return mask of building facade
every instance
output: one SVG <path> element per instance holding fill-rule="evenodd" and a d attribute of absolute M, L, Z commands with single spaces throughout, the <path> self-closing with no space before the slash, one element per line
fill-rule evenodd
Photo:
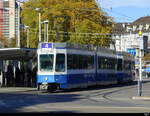
<path fill-rule="evenodd" d="M 0 36 L 2 36 L 9 40 L 12 38 L 16 37 L 18 33 L 18 4 L 16 0 L 0 0 Z"/>
<path fill-rule="evenodd" d="M 145 16 L 147 17 L 142 17 L 131 23 L 119 23 L 114 26 L 113 33 L 113 39 L 115 42 L 116 49 L 119 51 L 128 51 L 128 49 L 138 49 L 139 47 L 139 43 L 140 45 L 139 41 L 140 35 L 139 37 L 139 32 L 142 32 L 142 37 L 147 37 L 148 39 L 148 48 L 150 48 L 150 16 Z"/>
<path fill-rule="evenodd" d="M 150 49 L 150 16 L 144 16 L 146 17 L 142 17 L 131 23 L 119 23 L 114 26 L 113 33 L 113 39 L 115 42 L 116 50 L 119 51 L 125 51 L 130 53 L 134 55 L 136 60 L 136 66 L 138 69 L 139 63 L 139 53 L 140 41 L 140 37 L 147 38 L 148 40 L 148 49 Z M 148 52 L 148 50 L 142 53 L 142 56 Z M 142 35 L 140 36 L 139 37 L 139 32 L 142 32 Z"/>

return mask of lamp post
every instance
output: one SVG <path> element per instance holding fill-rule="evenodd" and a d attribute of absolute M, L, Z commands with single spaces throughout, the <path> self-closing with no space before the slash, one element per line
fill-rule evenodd
<path fill-rule="evenodd" d="M 41 42 L 41 14 L 40 10 L 42 9 L 39 8 L 34 9 L 39 12 L 39 41 L 37 42 Z"/>
<path fill-rule="evenodd" d="M 25 26 L 25 28 L 27 32 L 27 48 L 31 47 L 29 45 L 29 26 Z"/>
<path fill-rule="evenodd" d="M 48 25 L 49 21 L 47 20 L 44 21 L 40 23 L 44 24 L 44 42 L 48 42 Z"/>
<path fill-rule="evenodd" d="M 141 96 L 142 94 L 142 57 L 143 43 L 142 33 L 140 30 L 139 35 L 139 73 L 138 86 L 138 96 Z"/>
<path fill-rule="evenodd" d="M 17 1 L 18 3 L 18 34 L 17 43 L 17 47 L 20 47 L 20 1 L 19 0 Z"/>

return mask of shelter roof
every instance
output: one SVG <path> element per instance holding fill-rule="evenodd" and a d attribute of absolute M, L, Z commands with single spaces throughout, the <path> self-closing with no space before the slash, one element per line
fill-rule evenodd
<path fill-rule="evenodd" d="M 37 49 L 31 48 L 0 48 L 0 60 L 15 60 L 22 61 L 26 61 L 30 59 L 31 59 L 36 56 L 37 53 Z"/>

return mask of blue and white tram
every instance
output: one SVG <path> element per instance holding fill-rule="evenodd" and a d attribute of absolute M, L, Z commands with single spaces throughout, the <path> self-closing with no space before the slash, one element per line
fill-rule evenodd
<path fill-rule="evenodd" d="M 127 59 L 125 54 L 122 54 L 119 58 L 115 51 L 109 49 L 103 48 L 96 48 L 92 46 L 63 43 L 41 43 L 39 48 L 37 52 L 38 56 L 38 63 L 37 82 L 38 88 L 41 90 L 48 90 L 53 91 L 59 89 L 64 89 L 81 88 L 85 88 L 89 86 L 96 85 L 104 85 L 115 84 L 122 81 L 129 80 L 128 77 L 131 72 L 131 68 L 128 67 L 128 71 L 124 72 L 123 67 L 123 61 L 128 61 L 130 62 L 132 58 L 127 57 Z M 119 69 L 118 65 L 119 63 L 121 64 L 122 70 L 117 70 Z M 129 65 L 133 64 L 134 63 L 129 63 Z M 124 59 L 125 56 L 127 60 Z M 132 78 L 129 77 L 131 80 Z"/>
<path fill-rule="evenodd" d="M 37 53 L 38 55 L 38 65 L 37 80 L 38 88 L 41 89 L 45 89 L 54 90 L 60 88 L 58 89 L 62 89 L 81 88 L 86 87 L 90 85 L 94 85 L 96 83 L 95 80 L 95 64 L 94 60 L 95 56 L 95 51 L 89 50 L 87 49 L 90 49 L 86 46 L 76 46 L 73 47 L 73 44 L 61 43 L 41 43 L 40 48 Z"/>
<path fill-rule="evenodd" d="M 38 57 L 38 66 L 37 79 L 38 89 L 42 90 L 46 90 L 50 89 L 51 90 L 55 90 L 59 88 L 60 86 L 63 87 L 64 87 L 67 81 L 66 75 L 67 71 L 66 66 L 67 66 L 66 61 L 66 49 L 60 48 L 55 47 L 53 43 L 42 43 L 41 42 L 40 47 L 37 51 Z"/>
<path fill-rule="evenodd" d="M 132 57 L 132 55 L 125 52 L 118 52 L 116 53 L 117 57 L 117 79 L 118 83 L 130 82 L 134 80 L 135 78 L 135 59 L 133 55 Z"/>

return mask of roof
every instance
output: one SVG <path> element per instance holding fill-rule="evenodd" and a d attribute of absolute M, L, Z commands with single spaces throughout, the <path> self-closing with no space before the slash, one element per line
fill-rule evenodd
<path fill-rule="evenodd" d="M 143 17 L 142 17 L 138 19 L 133 22 L 129 23 L 123 22 L 125 23 L 118 23 L 114 26 L 113 30 L 113 34 L 121 34 L 130 33 L 131 32 L 136 34 L 137 33 L 141 30 L 143 32 L 147 32 L 145 33 L 150 32 L 150 16 L 145 16 Z"/>
<path fill-rule="evenodd" d="M 26 61 L 33 58 L 35 55 L 36 57 L 37 49 L 29 48 L 0 48 L 0 60 L 13 60 Z"/>
<path fill-rule="evenodd" d="M 144 16 L 146 17 L 142 17 L 133 22 L 132 25 L 141 25 L 150 24 L 150 16 Z"/>
<path fill-rule="evenodd" d="M 126 27 L 130 25 L 130 23 L 117 23 L 116 25 L 115 23 L 113 30 L 113 34 L 121 34 L 125 32 L 126 31 Z"/>

